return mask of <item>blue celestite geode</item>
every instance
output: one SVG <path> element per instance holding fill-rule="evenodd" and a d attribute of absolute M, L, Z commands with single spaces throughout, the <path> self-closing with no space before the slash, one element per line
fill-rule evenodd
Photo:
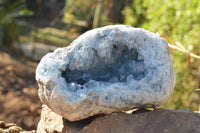
<path fill-rule="evenodd" d="M 161 38 L 157 35 L 146 30 L 123 25 L 111 25 L 91 30 L 83 34 L 73 41 L 70 46 L 56 49 L 53 53 L 50 53 L 43 57 L 36 70 L 36 79 L 39 85 L 39 96 L 42 102 L 54 111 L 70 121 L 80 120 L 100 113 L 108 114 L 113 112 L 129 110 L 133 108 L 152 107 L 160 106 L 170 95 L 175 85 L 175 76 L 170 55 L 170 51 L 166 41 Z"/>

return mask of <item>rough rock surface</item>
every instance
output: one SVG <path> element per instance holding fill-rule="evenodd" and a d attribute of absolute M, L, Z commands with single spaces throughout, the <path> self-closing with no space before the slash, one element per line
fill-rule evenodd
<path fill-rule="evenodd" d="M 0 133 L 35 133 L 34 129 L 33 131 L 25 131 L 20 127 L 13 123 L 5 123 L 4 121 L 0 121 Z"/>
<path fill-rule="evenodd" d="M 37 133 L 51 133 L 62 132 L 62 131 L 64 128 L 62 116 L 59 115 L 53 112 L 45 105 L 42 106 L 41 118 L 40 122 L 38 124 Z"/>
<path fill-rule="evenodd" d="M 134 108 L 151 107 L 160 106 L 170 95 L 175 84 L 175 77 L 170 55 L 170 51 L 166 41 L 155 34 L 140 28 L 135 28 L 123 25 L 111 25 L 89 31 L 78 37 L 70 46 L 63 48 L 59 48 L 43 57 L 36 70 L 36 79 L 39 85 L 39 96 L 42 102 L 49 106 L 54 111 L 70 121 L 80 120 L 97 114 L 107 114 L 118 111 L 127 110 Z"/>
<path fill-rule="evenodd" d="M 131 114 L 121 113 L 113 113 L 109 115 L 94 117 L 94 116 L 83 120 L 74 122 L 70 122 L 53 112 L 46 106 L 44 104 L 42 111 L 40 123 L 38 125 L 37 133 L 94 133 L 149 133 L 200 133 L 200 113 L 193 113 L 189 111 L 179 110 L 172 110 L 158 109 L 153 111 L 143 110 L 135 111 Z"/>

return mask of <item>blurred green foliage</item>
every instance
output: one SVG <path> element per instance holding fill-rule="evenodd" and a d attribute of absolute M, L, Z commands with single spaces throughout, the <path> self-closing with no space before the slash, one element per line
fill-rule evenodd
<path fill-rule="evenodd" d="M 178 41 L 185 47 L 194 53 L 200 54 L 200 31 L 199 33 L 200 25 L 200 0 L 194 0 L 190 1 L 186 0 L 161 0 L 163 1 L 155 0 L 133 0 L 132 4 L 127 6 L 123 11 L 124 16 L 125 14 L 125 19 L 124 23 L 136 27 L 140 27 L 144 28 L 153 32 L 157 32 L 163 36 L 169 42 L 173 44 L 173 42 Z M 174 109 L 189 108 L 193 110 L 198 110 L 198 105 L 200 100 L 200 96 L 195 90 L 198 86 L 198 69 L 200 69 L 200 61 L 196 59 L 192 58 L 190 59 L 191 65 L 187 62 L 187 56 L 178 51 L 172 51 L 172 57 L 177 79 L 175 88 L 173 93 L 171 96 L 163 106 L 170 109 Z"/>
<path fill-rule="evenodd" d="M 37 42 L 45 44 L 59 46 L 61 47 L 69 45 L 78 35 L 74 33 L 68 32 L 68 31 L 64 29 L 60 29 L 53 27 L 47 27 L 43 28 L 39 28 L 38 30 L 37 37 Z M 33 30 L 28 33 L 29 34 L 24 35 L 20 35 L 19 37 L 19 41 L 28 43 L 33 42 L 34 42 L 34 37 L 36 33 L 35 30 Z"/>
<path fill-rule="evenodd" d="M 33 12 L 32 12 L 26 8 L 26 4 L 23 1 L 19 0 L 14 2 L 4 1 L 6 0 L 1 0 L 0 3 L 0 46 L 6 45 L 10 45 L 13 41 L 18 39 L 19 33 L 19 27 L 21 26 L 25 26 L 26 24 L 23 20 L 18 17 L 28 16 L 33 14 Z"/>
<path fill-rule="evenodd" d="M 64 15 L 63 20 L 68 26 L 76 26 L 82 28 L 90 28 L 92 27 L 93 15 L 94 15 L 95 3 L 93 0 L 84 1 L 80 0 L 66 0 L 64 11 Z"/>
<path fill-rule="evenodd" d="M 63 11 L 64 17 L 63 16 L 63 21 L 66 23 L 67 27 L 75 27 L 80 30 L 76 31 L 82 33 L 88 30 L 92 29 L 93 25 L 93 20 L 95 17 L 95 13 L 99 7 L 99 9 L 101 9 L 99 13 L 96 13 L 96 15 L 98 14 L 102 14 L 98 17 L 98 23 L 100 23 L 100 26 L 118 23 L 122 23 L 123 21 L 123 14 L 122 16 L 121 11 L 125 6 L 127 4 L 132 0 L 89 0 L 85 1 L 81 0 L 66 0 L 65 5 L 65 7 Z M 100 6 L 101 4 L 102 6 L 102 7 Z"/>

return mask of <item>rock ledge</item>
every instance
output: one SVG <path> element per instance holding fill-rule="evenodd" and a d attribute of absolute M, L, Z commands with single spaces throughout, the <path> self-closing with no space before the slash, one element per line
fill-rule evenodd
<path fill-rule="evenodd" d="M 173 110 L 157 109 L 153 111 L 143 110 L 136 111 L 131 114 L 121 113 L 113 113 L 109 115 L 96 116 L 92 117 L 79 121 L 74 122 L 70 122 L 59 115 L 53 112 L 45 105 L 43 105 L 42 113 L 41 115 L 41 119 L 38 125 L 37 133 L 56 133 L 54 132 L 61 133 L 134 133 L 149 133 L 200 133 L 200 113 L 195 113 L 189 112 L 186 110 Z"/>

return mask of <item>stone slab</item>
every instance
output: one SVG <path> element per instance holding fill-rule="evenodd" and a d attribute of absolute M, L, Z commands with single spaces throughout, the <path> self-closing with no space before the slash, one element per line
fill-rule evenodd
<path fill-rule="evenodd" d="M 56 133 L 54 132 L 61 133 L 200 133 L 200 114 L 191 112 L 187 110 L 175 110 L 157 109 L 153 111 L 143 110 L 134 111 L 134 112 L 130 114 L 122 113 L 114 113 L 107 115 L 98 116 L 92 117 L 79 121 L 71 122 L 67 120 L 53 112 L 48 107 L 44 105 L 42 111 L 40 123 L 38 125 L 37 133 Z"/>

